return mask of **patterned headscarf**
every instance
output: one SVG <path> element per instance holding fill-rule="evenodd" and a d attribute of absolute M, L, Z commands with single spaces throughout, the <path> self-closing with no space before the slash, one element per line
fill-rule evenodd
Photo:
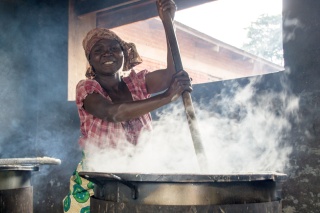
<path fill-rule="evenodd" d="M 83 41 L 83 47 L 85 51 L 86 58 L 87 58 L 89 62 L 89 56 L 92 48 L 99 40 L 104 39 L 110 39 L 118 41 L 123 50 L 124 56 L 124 62 L 123 71 L 127 71 L 134 67 L 142 62 L 142 60 L 137 51 L 136 47 L 134 43 L 128 43 L 124 41 L 113 32 L 112 31 L 105 28 L 95 28 L 90 31 L 87 34 Z"/>

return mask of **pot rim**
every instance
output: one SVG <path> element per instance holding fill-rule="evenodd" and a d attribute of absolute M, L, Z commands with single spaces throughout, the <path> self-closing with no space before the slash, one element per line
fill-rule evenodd
<path fill-rule="evenodd" d="M 78 173 L 82 177 L 91 180 L 98 180 L 99 182 L 112 181 L 117 181 L 140 182 L 163 182 L 186 183 L 193 183 L 228 182 L 237 182 L 260 181 L 264 181 L 268 180 L 273 181 L 279 181 L 281 182 L 287 179 L 287 175 L 283 173 L 272 172 L 258 173 L 253 173 L 221 174 L 159 174 L 155 173 L 151 174 L 129 173 L 112 173 L 96 172 L 82 171 Z"/>
<path fill-rule="evenodd" d="M 39 171 L 39 166 L 33 165 L 0 165 L 0 172 L 3 171 Z"/>

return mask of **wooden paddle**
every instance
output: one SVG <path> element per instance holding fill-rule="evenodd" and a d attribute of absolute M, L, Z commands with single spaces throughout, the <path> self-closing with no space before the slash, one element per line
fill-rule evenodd
<path fill-rule="evenodd" d="M 207 169 L 207 159 L 204 150 L 199 130 L 193 105 L 190 93 L 186 91 L 182 94 L 182 98 L 189 126 L 190 131 L 192 138 L 195 151 L 200 169 L 204 173 Z M 169 11 L 164 11 L 163 14 L 163 20 L 162 20 L 170 50 L 171 52 L 176 72 L 183 70 L 182 62 L 181 60 L 179 48 L 174 29 L 174 24 L 170 15 Z M 157 3 L 157 7 L 159 7 L 158 2 Z"/>

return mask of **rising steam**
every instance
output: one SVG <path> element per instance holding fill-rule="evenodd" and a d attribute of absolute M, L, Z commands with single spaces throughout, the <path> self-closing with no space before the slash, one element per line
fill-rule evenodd
<path fill-rule="evenodd" d="M 256 86 L 260 82 L 260 77 L 254 78 L 244 87 L 235 84 L 210 100 L 202 101 L 207 104 L 197 103 L 195 107 L 203 143 L 208 160 L 208 169 L 205 173 L 215 174 L 228 173 L 273 171 L 282 172 L 288 164 L 288 156 L 292 150 L 287 142 L 286 137 L 291 129 L 289 119 L 293 119 L 298 109 L 299 99 L 291 94 L 286 88 L 280 91 L 257 91 Z M 85 162 L 86 171 L 138 173 L 200 173 L 200 171 L 182 103 L 176 103 L 160 112 L 160 119 L 154 122 L 154 131 L 150 133 L 143 133 L 139 145 L 135 147 L 126 143 L 120 143 L 118 149 L 108 149 L 102 150 L 93 146 L 86 147 L 89 156 Z"/>

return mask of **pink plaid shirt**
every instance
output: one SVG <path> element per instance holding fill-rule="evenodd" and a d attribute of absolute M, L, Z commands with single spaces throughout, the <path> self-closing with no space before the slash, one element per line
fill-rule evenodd
<path fill-rule="evenodd" d="M 144 115 L 138 118 L 129 120 L 124 122 L 109 122 L 96 117 L 86 112 L 83 106 L 83 102 L 87 95 L 94 93 L 97 93 L 103 96 L 106 100 L 112 101 L 106 92 L 102 88 L 98 82 L 94 80 L 86 79 L 87 80 L 82 80 L 77 84 L 76 91 L 76 103 L 80 119 L 80 128 L 82 135 L 79 140 L 80 146 L 84 147 L 86 143 L 93 143 L 100 146 L 116 146 L 116 144 L 122 141 L 127 141 L 133 144 L 137 144 L 139 135 L 144 130 L 152 130 L 152 121 L 150 113 Z M 145 75 L 149 72 L 146 70 L 136 73 L 133 69 L 129 76 L 123 78 L 123 79 L 132 95 L 133 101 L 145 99 L 151 96 L 148 94 L 145 82 Z"/>

